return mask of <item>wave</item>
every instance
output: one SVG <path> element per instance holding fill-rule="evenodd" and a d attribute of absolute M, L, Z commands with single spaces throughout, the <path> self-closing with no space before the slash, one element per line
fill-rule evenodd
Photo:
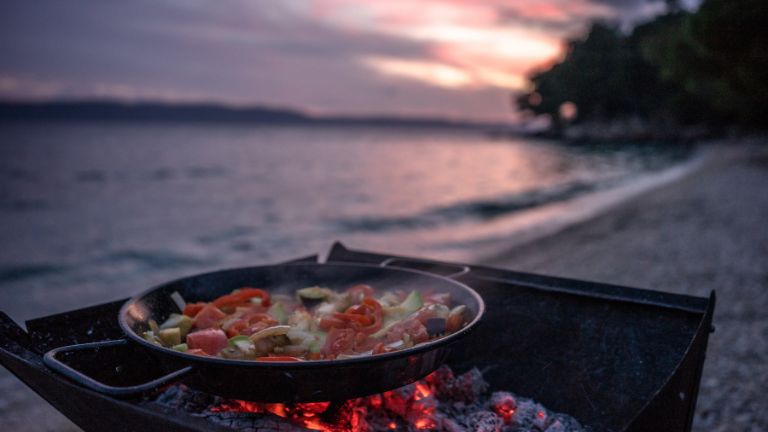
<path fill-rule="evenodd" d="M 55 274 L 58 274 L 67 271 L 67 267 L 48 264 L 27 264 L 29 265 L 24 265 L 0 267 L 0 283 L 17 282 L 22 280 Z"/>
<path fill-rule="evenodd" d="M 163 269 L 167 268 L 205 265 L 208 261 L 199 257 L 169 251 L 157 250 L 159 251 L 139 250 L 124 250 L 111 253 L 103 257 L 103 262 L 112 264 L 121 263 L 131 263 L 139 266 L 143 268 L 154 269 Z"/>
<path fill-rule="evenodd" d="M 589 182 L 581 181 L 573 181 L 554 186 L 507 196 L 458 203 L 448 206 L 436 207 L 414 215 L 391 217 L 363 217 L 343 219 L 336 221 L 340 228 L 347 230 L 372 232 L 405 229 L 433 228 L 441 225 L 455 223 L 470 219 L 481 220 L 488 220 L 504 216 L 512 213 L 566 200 L 613 185 L 616 181 Z"/>

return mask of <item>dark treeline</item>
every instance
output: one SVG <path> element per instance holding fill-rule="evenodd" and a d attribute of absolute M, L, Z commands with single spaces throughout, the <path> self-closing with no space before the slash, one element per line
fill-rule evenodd
<path fill-rule="evenodd" d="M 649 128 L 664 129 L 705 125 L 710 132 L 726 127 L 755 128 L 768 128 L 765 117 L 768 112 L 768 0 L 705 0 L 695 12 L 684 11 L 673 1 L 668 1 L 668 12 L 649 22 L 636 26 L 629 34 L 607 23 L 594 23 L 585 38 L 569 41 L 564 59 L 547 70 L 534 73 L 531 77 L 532 91 L 517 97 L 517 104 L 525 112 L 536 115 L 549 115 L 552 119 L 553 131 L 561 131 L 567 124 L 603 123 L 630 118 L 641 119 Z M 576 104 L 575 117 L 565 109 L 563 104 Z"/>

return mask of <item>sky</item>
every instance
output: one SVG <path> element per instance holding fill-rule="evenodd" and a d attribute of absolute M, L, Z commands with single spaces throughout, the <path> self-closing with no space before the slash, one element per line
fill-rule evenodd
<path fill-rule="evenodd" d="M 526 74 L 555 62 L 562 54 L 564 38 L 580 34 L 593 19 L 633 22 L 663 11 L 663 2 L 652 0 L 181 0 L 71 0 L 27 1 L 5 0 L 0 5 L 0 100 L 109 99 L 178 103 L 211 102 L 232 105 L 262 105 L 297 108 L 313 114 L 431 116 L 461 120 L 500 121 L 515 119 L 510 96 L 526 88 Z"/>

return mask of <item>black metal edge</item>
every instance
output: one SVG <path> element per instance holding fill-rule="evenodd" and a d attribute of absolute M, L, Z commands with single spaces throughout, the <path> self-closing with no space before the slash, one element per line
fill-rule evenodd
<path fill-rule="evenodd" d="M 691 393 L 689 416 L 687 429 L 689 432 L 692 428 L 701 380 L 703 373 L 704 364 L 706 359 L 706 350 L 708 345 L 709 335 L 715 331 L 714 322 L 714 312 L 716 304 L 716 292 L 712 289 L 709 299 L 710 301 L 704 318 L 697 332 L 696 338 L 698 338 L 698 342 L 695 340 L 692 344 L 692 351 L 695 349 L 699 351 L 701 360 L 696 371 L 695 378 L 692 386 Z M 694 352 L 693 355 L 699 354 Z"/>
<path fill-rule="evenodd" d="M 81 343 L 120 339 L 125 336 L 118 326 L 118 312 L 122 305 L 130 298 L 124 298 L 111 302 L 93 305 L 27 320 L 25 324 L 28 334 L 35 343 L 34 349 L 38 352 L 42 353 L 61 346 Z M 105 313 L 114 311 L 114 325 L 109 328 L 103 326 L 99 327 L 107 334 L 95 334 L 90 337 L 86 335 L 78 335 L 75 339 L 70 333 L 70 324 L 73 317 L 79 322 L 88 321 L 88 317 L 103 318 Z M 318 262 L 318 255 L 314 254 L 282 262 L 279 264 Z"/>
<path fill-rule="evenodd" d="M 458 279 L 461 280 L 474 278 L 492 282 L 511 284 L 518 286 L 560 293 L 598 298 L 605 300 L 634 303 L 673 309 L 700 314 L 705 314 L 709 302 L 709 298 L 680 294 L 676 294 L 646 289 L 635 288 L 617 285 L 548 276 L 477 265 L 470 265 L 471 271 Z M 461 263 L 437 261 L 421 258 L 390 254 L 384 254 L 350 249 L 340 242 L 335 242 L 328 255 L 328 261 L 351 261 L 358 262 L 379 263 L 386 259 L 411 260 L 418 263 L 432 262 L 436 265 L 465 266 Z"/>
<path fill-rule="evenodd" d="M 174 410 L 174 416 L 168 416 L 166 412 L 144 407 L 142 403 L 106 398 L 98 393 L 62 379 L 44 366 L 41 357 L 34 351 L 30 341 L 18 340 L 9 336 L 18 333 L 24 334 L 23 329 L 5 314 L 0 312 L 0 364 L 36 393 L 60 412 L 86 431 L 103 431 L 106 422 L 112 431 L 134 431 L 136 427 L 135 419 L 146 419 L 145 423 L 157 426 L 153 430 L 176 431 L 188 431 L 194 428 L 198 430 L 224 431 L 228 429 Z M 108 416 L 95 415 L 85 416 L 72 412 L 79 409 L 95 408 L 96 404 L 115 406 L 119 408 L 122 419 L 111 419 L 117 413 L 113 409 Z"/>
<path fill-rule="evenodd" d="M 125 346 L 130 343 L 125 339 L 121 339 L 73 345 L 56 348 L 44 354 L 43 362 L 46 366 L 82 386 L 108 396 L 119 398 L 130 398 L 154 391 L 162 386 L 175 381 L 194 370 L 192 366 L 187 366 L 157 378 L 139 384 L 127 386 L 114 386 L 106 384 L 75 368 L 58 358 L 65 356 L 67 352 L 89 350 L 96 351 L 118 346 Z"/>
<path fill-rule="evenodd" d="M 654 406 L 663 404 L 660 395 L 666 392 L 674 391 L 672 384 L 679 373 L 687 371 L 689 367 L 693 367 L 695 371 L 692 379 L 689 383 L 687 405 L 687 415 L 684 428 L 679 432 L 689 432 L 692 428 L 706 353 L 709 335 L 715 330 L 712 325 L 716 300 L 716 293 L 713 289 L 710 294 L 706 311 L 702 318 L 694 336 L 680 360 L 664 384 L 647 401 L 635 417 L 628 421 L 622 430 L 637 432 L 642 432 L 663 423 L 664 419 L 659 418 L 661 412 L 665 412 L 665 406 Z M 684 367 L 685 363 L 695 363 L 689 366 Z M 671 430 L 665 427 L 665 430 Z"/>
<path fill-rule="evenodd" d="M 0 337 L 4 337 L 13 342 L 37 354 L 41 353 L 34 349 L 34 343 L 30 335 L 26 332 L 8 315 L 0 310 Z"/>

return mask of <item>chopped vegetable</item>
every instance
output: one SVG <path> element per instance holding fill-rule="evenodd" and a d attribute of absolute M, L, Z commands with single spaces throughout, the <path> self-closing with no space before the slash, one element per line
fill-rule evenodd
<path fill-rule="evenodd" d="M 196 315 L 194 319 L 194 325 L 196 328 L 203 329 L 217 327 L 220 320 L 226 316 L 226 314 L 213 304 L 206 304 Z"/>
<path fill-rule="evenodd" d="M 181 344 L 181 333 L 179 327 L 160 329 L 157 335 L 163 345 L 168 346 L 172 346 Z"/>
<path fill-rule="evenodd" d="M 223 349 L 228 346 L 228 340 L 224 332 L 220 329 L 208 328 L 188 334 L 186 340 L 189 350 L 195 349 L 199 349 L 210 355 L 216 355 Z"/>
<path fill-rule="evenodd" d="M 423 306 L 423 301 L 421 295 L 418 290 L 413 290 L 403 302 L 396 306 L 385 308 L 383 310 L 385 315 L 395 317 L 402 317 L 417 311 Z"/>
<path fill-rule="evenodd" d="M 183 314 L 190 317 L 194 318 L 206 305 L 206 303 L 200 302 L 192 304 L 187 304 L 183 310 Z"/>
<path fill-rule="evenodd" d="M 297 290 L 298 296 L 305 299 L 310 299 L 314 300 L 331 298 L 335 294 L 330 289 L 317 286 L 309 287 Z"/>
<path fill-rule="evenodd" d="M 160 326 L 150 319 L 149 328 L 142 336 L 151 343 L 191 354 L 236 359 L 273 362 L 357 358 L 400 350 L 458 331 L 466 324 L 467 309 L 465 305 L 455 305 L 452 310 L 448 293 L 411 291 L 396 290 L 379 293 L 371 285 L 357 284 L 340 293 L 318 285 L 297 290 L 294 296 L 279 294 L 272 296 L 262 289 L 248 287 L 239 289 L 208 302 L 186 303 L 177 292 L 172 298 L 184 314 L 171 313 Z"/>
<path fill-rule="evenodd" d="M 260 305 L 265 306 L 269 306 L 269 295 L 266 291 L 256 288 L 245 287 L 234 291 L 230 294 L 222 296 L 213 301 L 214 305 L 220 308 L 231 308 L 245 304 L 246 304 L 253 298 L 261 298 Z"/>
<path fill-rule="evenodd" d="M 180 314 L 171 314 L 168 319 L 159 326 L 161 330 L 171 328 L 179 328 L 180 336 L 182 339 L 186 337 L 193 325 L 193 319 L 188 316 Z"/>
<path fill-rule="evenodd" d="M 286 324 L 288 320 L 288 317 L 286 313 L 282 302 L 277 302 L 270 307 L 267 312 L 273 318 L 280 324 Z"/>
<path fill-rule="evenodd" d="M 260 330 L 259 332 L 252 334 L 249 338 L 253 343 L 261 339 L 274 336 L 286 335 L 291 328 L 290 326 L 284 325 L 279 325 Z"/>
<path fill-rule="evenodd" d="M 178 291 L 174 291 L 170 296 L 171 298 L 177 306 L 179 310 L 180 311 L 184 311 L 186 307 L 186 302 Z"/>

